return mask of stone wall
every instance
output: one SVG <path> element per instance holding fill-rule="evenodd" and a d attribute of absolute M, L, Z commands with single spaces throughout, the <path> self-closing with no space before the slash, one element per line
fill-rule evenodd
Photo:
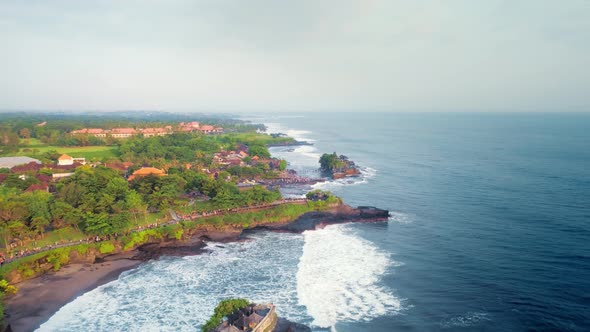
<path fill-rule="evenodd" d="M 262 320 L 252 331 L 253 332 L 270 332 L 275 328 L 277 320 L 277 316 L 276 314 L 274 305 L 270 305 L 270 310 L 268 313 Z"/>

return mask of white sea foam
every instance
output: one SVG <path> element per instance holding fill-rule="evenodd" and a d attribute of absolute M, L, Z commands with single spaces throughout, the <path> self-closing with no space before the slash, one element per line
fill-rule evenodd
<path fill-rule="evenodd" d="M 345 186 L 365 184 L 375 177 L 377 173 L 376 169 L 369 167 L 360 167 L 359 169 L 361 174 L 357 177 L 350 177 L 334 180 L 330 180 L 312 185 L 312 189 L 333 190 Z"/>
<path fill-rule="evenodd" d="M 211 243 L 208 247 L 210 254 L 180 258 L 172 258 L 146 263 L 136 270 L 124 273 L 119 279 L 86 293 L 63 307 L 52 317 L 40 327 L 40 331 L 194 331 L 208 319 L 217 303 L 223 298 L 242 297 L 258 302 L 272 302 L 276 304 L 280 315 L 298 322 L 307 323 L 312 322 L 304 307 L 298 305 L 295 277 L 299 258 L 302 252 L 303 240 L 302 235 L 292 234 L 262 233 L 254 235 L 252 241 L 226 244 Z"/>
<path fill-rule="evenodd" d="M 396 222 L 402 224 L 408 224 L 413 223 L 414 219 L 415 218 L 411 215 L 404 213 L 400 212 L 390 211 L 389 213 L 390 215 L 388 219 L 388 221 Z"/>
<path fill-rule="evenodd" d="M 266 133 L 270 134 L 274 134 L 281 133 L 293 138 L 298 141 L 314 142 L 314 140 L 309 137 L 310 131 L 306 130 L 300 130 L 296 129 L 288 128 L 279 123 L 272 122 L 263 124 L 266 126 Z"/>
<path fill-rule="evenodd" d="M 320 230 L 312 231 L 305 231 L 304 236 L 305 241 L 297 275 L 297 291 L 300 304 L 306 306 L 308 312 L 313 318 L 313 325 L 320 327 L 334 327 L 337 322 L 348 321 L 368 320 L 382 315 L 396 313 L 401 309 L 400 300 L 394 296 L 390 290 L 380 286 L 378 282 L 389 266 L 395 265 L 389 254 L 382 252 L 371 243 L 356 236 L 347 231 L 347 225 L 332 225 Z"/>

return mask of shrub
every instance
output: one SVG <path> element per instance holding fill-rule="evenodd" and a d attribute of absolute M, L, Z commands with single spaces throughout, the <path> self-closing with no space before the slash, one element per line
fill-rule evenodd
<path fill-rule="evenodd" d="M 214 330 L 222 321 L 223 317 L 227 316 L 237 310 L 241 308 L 247 307 L 249 305 L 249 301 L 245 299 L 235 298 L 237 299 L 228 299 L 221 301 L 218 305 L 214 310 L 214 315 L 200 328 L 204 332 L 209 332 Z"/>
<path fill-rule="evenodd" d="M 100 244 L 99 251 L 102 254 L 108 254 L 114 251 L 115 247 L 112 242 L 104 242 Z"/>

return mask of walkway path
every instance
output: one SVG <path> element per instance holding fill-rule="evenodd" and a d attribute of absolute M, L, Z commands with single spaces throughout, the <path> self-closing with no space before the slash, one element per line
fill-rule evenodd
<path fill-rule="evenodd" d="M 230 209 L 220 209 L 212 211 L 200 213 L 194 212 L 190 214 L 178 214 L 172 209 L 168 209 L 172 219 L 166 222 L 160 223 L 155 223 L 143 226 L 138 226 L 130 230 L 130 233 L 143 231 L 147 229 L 151 229 L 169 225 L 177 224 L 182 221 L 193 221 L 200 218 L 223 215 L 243 212 L 247 212 L 265 209 L 286 204 L 307 204 L 307 199 L 301 198 L 288 198 L 270 203 Z M 81 239 L 76 241 L 62 242 L 56 242 L 55 245 L 49 245 L 39 248 L 23 250 L 17 253 L 15 257 L 6 259 L 2 264 L 10 263 L 11 262 L 24 257 L 58 248 L 73 246 L 82 244 L 95 243 L 110 240 L 112 236 L 107 236 L 101 237 L 97 236 L 93 236 L 85 239 Z"/>

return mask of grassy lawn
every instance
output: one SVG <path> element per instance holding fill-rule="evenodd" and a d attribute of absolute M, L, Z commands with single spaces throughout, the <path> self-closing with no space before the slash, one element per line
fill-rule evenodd
<path fill-rule="evenodd" d="M 27 140 L 22 140 L 23 146 L 16 155 L 35 157 L 37 154 L 41 154 L 51 150 L 54 150 L 62 154 L 67 154 L 73 157 L 83 157 L 89 160 L 99 160 L 104 158 L 108 159 L 117 157 L 117 146 L 96 146 L 74 147 L 63 147 L 50 145 L 43 143 L 36 139 L 29 139 Z"/>

